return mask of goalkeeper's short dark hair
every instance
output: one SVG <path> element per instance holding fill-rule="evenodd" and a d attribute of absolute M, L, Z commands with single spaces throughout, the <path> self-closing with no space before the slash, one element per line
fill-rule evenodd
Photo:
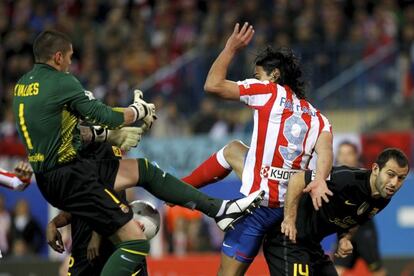
<path fill-rule="evenodd" d="M 280 85 L 286 85 L 290 87 L 299 99 L 305 99 L 305 83 L 302 79 L 303 75 L 298 56 L 297 58 L 291 49 L 286 47 L 282 47 L 275 50 L 270 46 L 267 46 L 264 50 L 258 53 L 255 60 L 255 65 L 263 67 L 264 71 L 269 75 L 277 68 L 280 72 L 280 78 L 276 81 Z"/>
<path fill-rule="evenodd" d="M 70 38 L 65 34 L 61 32 L 54 30 L 47 30 L 42 32 L 35 38 L 33 46 L 33 51 L 35 62 L 44 63 L 51 59 L 56 52 L 60 51 L 65 54 L 69 51 L 72 43 Z"/>

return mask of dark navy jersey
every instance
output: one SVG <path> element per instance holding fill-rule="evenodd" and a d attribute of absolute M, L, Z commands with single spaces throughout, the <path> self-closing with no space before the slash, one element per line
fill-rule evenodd
<path fill-rule="evenodd" d="M 329 203 L 323 202 L 322 206 L 319 211 L 315 211 L 309 194 L 303 195 L 300 201 L 298 209 L 297 223 L 298 239 L 304 239 L 308 241 L 320 242 L 325 237 L 334 233 L 345 233 L 351 228 L 370 220 L 373 216 L 386 207 L 391 199 L 379 198 L 373 198 L 369 180 L 371 174 L 371 170 L 360 169 L 343 166 L 332 168 L 330 178 L 327 182 L 328 188 L 335 194 L 329 198 Z M 308 185 L 312 180 L 312 171 L 305 171 L 305 181 Z"/>

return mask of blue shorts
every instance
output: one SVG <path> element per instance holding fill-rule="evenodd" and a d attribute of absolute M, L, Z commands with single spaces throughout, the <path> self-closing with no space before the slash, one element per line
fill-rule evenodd
<path fill-rule="evenodd" d="M 222 252 L 226 255 L 237 260 L 237 261 L 245 263 L 251 263 L 254 259 L 258 252 L 262 243 L 263 238 L 267 231 L 273 227 L 281 223 L 283 219 L 283 208 L 271 208 L 262 206 L 253 211 L 253 214 L 248 215 L 235 225 L 235 229 L 226 231 L 222 245 Z"/>

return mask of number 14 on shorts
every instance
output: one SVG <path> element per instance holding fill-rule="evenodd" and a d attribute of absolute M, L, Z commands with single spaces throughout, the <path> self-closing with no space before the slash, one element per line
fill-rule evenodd
<path fill-rule="evenodd" d="M 309 276 L 309 266 L 307 264 L 303 265 L 299 263 L 294 263 L 293 276 Z"/>

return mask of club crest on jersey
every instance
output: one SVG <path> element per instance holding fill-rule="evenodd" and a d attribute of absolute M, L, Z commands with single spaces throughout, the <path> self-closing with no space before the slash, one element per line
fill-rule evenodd
<path fill-rule="evenodd" d="M 113 152 L 116 157 L 122 157 L 122 153 L 121 149 L 115 146 L 112 146 L 112 148 Z"/>
<path fill-rule="evenodd" d="M 357 211 L 357 215 L 361 215 L 371 206 L 366 202 L 362 203 L 358 208 Z"/>

